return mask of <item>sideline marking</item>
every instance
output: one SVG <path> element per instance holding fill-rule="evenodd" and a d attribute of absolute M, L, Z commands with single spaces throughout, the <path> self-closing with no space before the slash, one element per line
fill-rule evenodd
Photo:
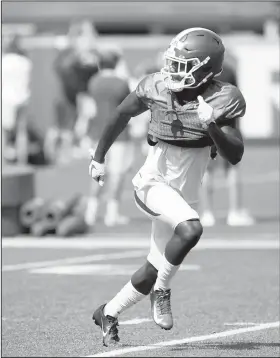
<path fill-rule="evenodd" d="M 261 324 L 257 326 L 252 327 L 240 328 L 206 335 L 186 338 L 181 339 L 177 340 L 165 341 L 145 346 L 132 347 L 128 348 L 118 349 L 110 351 L 101 352 L 94 355 L 89 355 L 84 357 L 106 357 L 121 356 L 128 353 L 135 352 L 145 351 L 163 348 L 164 347 L 173 346 L 193 342 L 198 342 L 215 339 L 219 338 L 232 336 L 244 333 L 258 331 L 266 329 L 275 328 L 279 327 L 280 321 L 276 322 L 273 322 Z"/>
<path fill-rule="evenodd" d="M 127 251 L 125 252 L 117 253 L 99 254 L 87 256 L 75 257 L 61 259 L 45 261 L 37 262 L 31 262 L 19 264 L 9 265 L 5 265 L 2 267 L 2 271 L 11 271 L 26 270 L 36 268 L 52 266 L 63 264 L 72 264 L 87 263 L 95 261 L 101 261 L 105 260 L 114 259 L 132 258 L 141 257 L 147 254 L 146 252 L 142 251 Z"/>
<path fill-rule="evenodd" d="M 139 265 L 123 264 L 91 264 L 87 265 L 78 265 L 58 266 L 46 267 L 33 269 L 28 272 L 35 274 L 46 274 L 69 275 L 91 275 L 95 274 L 107 276 L 124 275 L 130 275 L 134 273 L 139 267 Z M 178 271 L 186 271 L 184 270 L 192 271 L 196 271 L 200 269 L 200 266 L 196 265 L 181 265 Z"/>
<path fill-rule="evenodd" d="M 104 237 L 105 238 L 98 237 L 93 240 L 83 237 L 78 237 L 68 240 L 57 238 L 51 238 L 41 239 L 22 237 L 23 238 L 18 237 L 11 239 L 2 239 L 2 248 L 39 248 L 62 249 L 106 249 L 110 248 L 139 249 L 146 249 L 150 247 L 150 238 L 146 237 L 139 237 L 131 239 L 125 239 L 115 238 L 115 239 Z M 279 240 L 274 238 L 277 235 L 272 235 L 264 239 L 256 239 L 256 236 L 252 236 L 252 238 L 243 240 L 239 239 L 226 238 L 220 239 L 201 239 L 197 245 L 192 250 L 215 249 L 252 249 L 256 250 L 271 249 L 279 249 Z"/>

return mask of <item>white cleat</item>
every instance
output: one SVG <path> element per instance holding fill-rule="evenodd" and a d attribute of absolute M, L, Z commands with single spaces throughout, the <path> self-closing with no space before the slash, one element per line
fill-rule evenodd
<path fill-rule="evenodd" d="M 150 293 L 151 308 L 152 314 L 153 319 L 157 325 L 159 325 L 162 329 L 169 330 L 173 327 L 173 319 L 171 309 L 171 300 L 170 302 L 171 295 L 171 291 L 170 289 L 164 290 L 158 289 L 160 290 L 154 290 L 154 288 L 153 288 Z"/>

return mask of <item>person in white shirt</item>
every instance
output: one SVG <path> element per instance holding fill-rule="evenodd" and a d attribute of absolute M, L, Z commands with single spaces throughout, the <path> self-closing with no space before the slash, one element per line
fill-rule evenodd
<path fill-rule="evenodd" d="M 21 48 L 18 37 L 14 37 L 7 46 L 2 57 L 2 153 L 4 158 L 11 159 L 12 156 L 16 161 L 26 163 L 28 155 L 27 124 L 27 108 L 30 97 L 30 82 L 32 67 L 32 63 Z M 14 132 L 16 137 L 15 144 L 15 149 L 12 155 L 8 149 L 9 139 Z"/>

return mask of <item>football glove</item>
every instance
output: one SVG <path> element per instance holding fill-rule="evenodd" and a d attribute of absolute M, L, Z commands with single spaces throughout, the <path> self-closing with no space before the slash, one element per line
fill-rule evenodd
<path fill-rule="evenodd" d="M 97 181 L 100 186 L 102 186 L 104 185 L 105 167 L 105 163 L 100 163 L 96 161 L 93 159 L 94 155 L 94 151 L 91 149 L 89 149 L 89 152 L 91 156 L 91 161 L 89 165 L 89 174 L 93 179 Z"/>

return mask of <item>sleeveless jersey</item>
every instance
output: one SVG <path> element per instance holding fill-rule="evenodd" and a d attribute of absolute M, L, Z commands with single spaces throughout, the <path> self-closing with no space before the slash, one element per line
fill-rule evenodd
<path fill-rule="evenodd" d="M 136 96 L 151 110 L 151 119 L 149 125 L 149 134 L 160 139 L 167 141 L 182 141 L 191 143 L 199 147 L 207 146 L 213 144 L 212 140 L 206 130 L 202 128 L 197 112 L 198 104 L 198 100 L 186 102 L 184 105 L 180 105 L 175 94 L 167 89 L 160 73 L 158 72 L 147 76 L 138 84 L 136 91 Z M 214 110 L 214 119 L 219 126 L 227 125 L 234 121 L 237 117 L 241 117 L 245 114 L 246 104 L 243 96 L 238 88 L 230 84 L 215 80 L 214 79 L 208 87 L 201 95 L 204 99 Z"/>

